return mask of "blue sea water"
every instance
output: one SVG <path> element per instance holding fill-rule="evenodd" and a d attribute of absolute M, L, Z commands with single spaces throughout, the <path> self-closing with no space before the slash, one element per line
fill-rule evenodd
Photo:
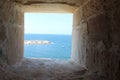
<path fill-rule="evenodd" d="M 24 44 L 24 57 L 27 58 L 45 58 L 60 59 L 66 60 L 70 59 L 71 55 L 71 43 L 72 45 L 71 41 L 72 37 L 71 35 L 62 35 L 46 34 L 25 34 L 24 39 L 27 40 L 47 40 L 53 42 L 53 44 L 44 44 L 28 45 Z"/>

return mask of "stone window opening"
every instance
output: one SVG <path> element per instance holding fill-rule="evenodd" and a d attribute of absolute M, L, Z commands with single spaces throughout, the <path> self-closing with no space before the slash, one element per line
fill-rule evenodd
<path fill-rule="evenodd" d="M 25 12 L 24 15 L 24 57 L 27 58 L 36 58 L 41 59 L 39 58 L 52 59 L 65 60 L 69 60 L 71 59 L 72 45 L 72 26 L 73 14 L 71 13 L 39 13 L 33 12 L 35 13 L 29 12 Z M 51 39 L 54 38 L 56 39 Z M 66 19 L 67 18 L 69 19 Z M 48 24 L 50 25 L 47 25 Z M 43 28 L 44 27 L 46 28 Z"/>

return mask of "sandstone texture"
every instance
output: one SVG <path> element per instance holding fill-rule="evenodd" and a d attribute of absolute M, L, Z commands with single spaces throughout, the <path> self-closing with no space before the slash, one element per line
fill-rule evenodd
<path fill-rule="evenodd" d="M 74 12 L 74 17 L 73 32 L 72 55 L 72 59 L 76 62 L 80 64 L 82 66 L 87 68 L 89 73 L 92 73 L 84 80 L 119 80 L 120 78 L 119 74 L 120 76 L 120 54 L 119 56 L 120 50 L 120 37 L 119 39 L 120 31 L 120 27 L 119 29 L 120 24 L 119 22 L 120 18 L 118 15 L 120 12 L 120 1 L 118 0 L 89 0 L 77 9 Z M 95 78 L 94 76 L 96 75 L 91 75 L 95 73 L 97 74 Z M 98 74 L 98 78 L 97 76 Z"/>
<path fill-rule="evenodd" d="M 1 0 L 0 3 L 0 62 L 1 66 L 0 71 L 0 80 L 19 80 L 17 79 L 24 80 L 24 79 L 31 80 L 83 80 L 120 80 L 120 26 L 120 0 Z M 71 58 L 72 62 L 76 64 L 70 64 L 70 65 L 64 62 L 63 61 L 62 65 L 57 63 L 53 60 L 47 63 L 45 61 L 29 59 L 25 60 L 24 59 L 24 12 L 56 12 L 73 13 L 74 15 L 73 23 L 72 40 L 72 53 Z M 87 72 L 81 79 L 81 70 L 82 72 L 81 67 L 84 67 Z M 70 68 L 68 67 L 76 66 L 74 65 L 79 64 L 80 66 L 76 68 L 77 67 Z M 77 72 L 74 73 L 74 69 L 78 69 Z M 50 65 L 49 68 L 46 66 Z M 8 65 L 6 66 L 4 68 L 4 65 Z"/>
<path fill-rule="evenodd" d="M 5 64 L 1 64 L 0 67 L 0 80 L 83 80 L 83 76 L 86 72 L 86 70 L 78 65 L 70 61 L 55 60 L 47 59 L 25 59 L 20 63 L 15 65 L 9 66 Z"/>
<path fill-rule="evenodd" d="M 21 36 L 24 36 L 24 24 L 23 26 L 24 18 L 22 17 L 20 17 L 24 15 L 21 11 L 20 5 L 18 4 L 17 6 L 16 3 L 11 2 L 8 0 L 3 0 L 1 1 L 0 2 L 0 11 L 1 9 L 0 14 L 0 45 L 1 53 L 0 53 L 2 56 L 1 55 L 1 59 L 0 61 L 10 64 L 16 63 L 20 61 L 23 56 L 23 51 L 24 43 L 23 45 L 24 39 L 25 38 Z"/>

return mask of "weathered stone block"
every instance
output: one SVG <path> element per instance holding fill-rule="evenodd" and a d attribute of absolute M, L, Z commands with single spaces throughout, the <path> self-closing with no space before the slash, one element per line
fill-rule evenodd
<path fill-rule="evenodd" d="M 80 24 L 82 16 L 82 9 L 81 8 L 77 8 L 79 9 L 75 10 L 73 18 L 74 23 L 73 21 L 73 23 L 74 27 L 78 27 Z"/>
<path fill-rule="evenodd" d="M 107 11 L 111 10 L 113 8 L 117 8 L 119 6 L 120 2 L 119 0 L 90 0 L 86 5 L 82 6 L 83 8 L 83 18 L 81 19 L 86 19 L 94 15 Z"/>
<path fill-rule="evenodd" d="M 109 32 L 109 28 L 112 26 L 109 25 L 110 21 L 108 16 L 106 15 L 108 14 L 101 14 L 97 16 L 98 17 L 93 18 L 88 21 L 88 32 L 89 38 L 90 38 L 93 39 L 91 38 L 98 40 L 99 41 L 100 40 L 104 40 L 102 39 L 107 40 L 109 35 L 108 36 Z"/>
<path fill-rule="evenodd" d="M 89 18 L 89 17 L 94 15 L 98 13 L 103 10 L 103 5 L 102 7 L 101 2 L 100 4 L 98 0 L 90 0 L 87 4 L 83 6 L 83 19 L 82 17 L 83 20 Z"/>
<path fill-rule="evenodd" d="M 3 55 L 2 48 L 0 48 L 0 57 L 4 57 L 1 55 Z"/>
<path fill-rule="evenodd" d="M 4 26 L 0 25 L 0 40 L 3 41 L 6 39 L 6 28 Z"/>
<path fill-rule="evenodd" d="M 112 39 L 115 44 L 118 44 L 118 41 L 120 43 L 120 38 L 119 40 L 120 32 L 120 6 L 117 8 L 112 9 L 111 14 L 112 18 L 111 23 L 112 29 L 111 27 L 112 31 L 112 32 L 111 36 L 114 38 Z M 119 45 L 120 45 L 120 44 L 119 44 Z"/>

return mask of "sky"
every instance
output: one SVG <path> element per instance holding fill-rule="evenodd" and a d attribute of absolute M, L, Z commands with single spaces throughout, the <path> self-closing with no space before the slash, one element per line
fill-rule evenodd
<path fill-rule="evenodd" d="M 25 13 L 24 16 L 25 32 L 25 34 L 30 34 L 28 33 L 33 34 L 63 34 L 68 35 L 66 34 L 71 35 L 72 33 L 73 18 L 73 14 L 57 13 Z"/>

